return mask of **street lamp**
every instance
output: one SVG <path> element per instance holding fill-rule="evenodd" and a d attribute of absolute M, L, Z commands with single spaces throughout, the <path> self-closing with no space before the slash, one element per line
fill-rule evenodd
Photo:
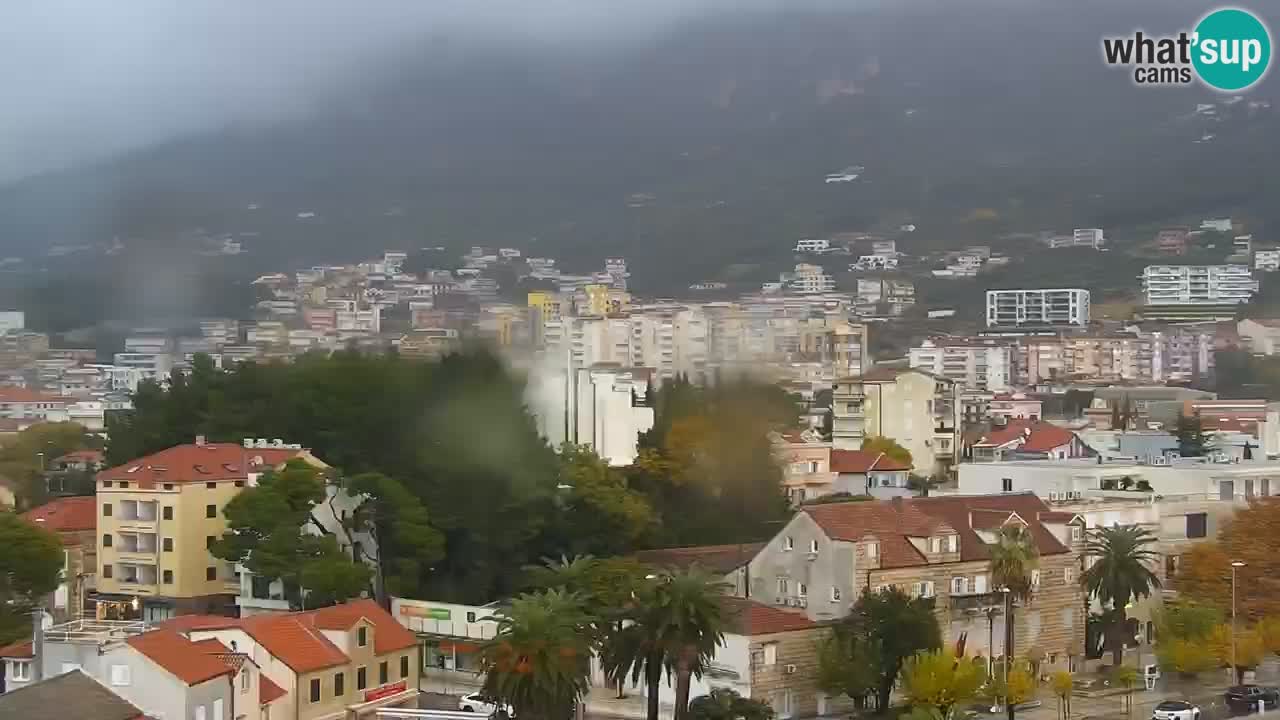
<path fill-rule="evenodd" d="M 1236 620 L 1237 612 L 1236 605 L 1237 569 L 1247 566 L 1245 562 L 1237 560 L 1230 562 L 1231 568 L 1231 593 L 1232 597 L 1231 614 L 1231 632 L 1232 634 L 1231 669 L 1234 681 L 1234 675 L 1237 671 L 1236 658 Z"/>

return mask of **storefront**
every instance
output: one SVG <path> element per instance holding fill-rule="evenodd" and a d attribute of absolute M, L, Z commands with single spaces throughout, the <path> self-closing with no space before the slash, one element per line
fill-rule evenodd
<path fill-rule="evenodd" d="M 427 637 L 421 640 L 423 650 L 424 670 L 448 670 L 476 674 L 480 668 L 480 645 L 475 642 L 451 638 Z"/>

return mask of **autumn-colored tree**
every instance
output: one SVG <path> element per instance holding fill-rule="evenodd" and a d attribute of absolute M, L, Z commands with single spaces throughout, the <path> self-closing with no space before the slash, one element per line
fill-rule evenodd
<path fill-rule="evenodd" d="M 1160 641 L 1156 649 L 1158 660 L 1167 673 L 1173 673 L 1185 679 L 1191 679 L 1199 674 L 1220 666 L 1210 649 L 1208 639 L 1223 620 L 1223 613 L 1214 606 L 1196 603 L 1184 600 L 1168 603 L 1157 613 L 1154 619 Z"/>
<path fill-rule="evenodd" d="M 1166 673 L 1173 672 L 1186 679 L 1191 679 L 1200 674 L 1219 666 L 1213 654 L 1204 642 L 1182 638 L 1162 639 L 1156 649 L 1160 664 Z"/>
<path fill-rule="evenodd" d="M 1071 698 L 1074 688 L 1074 675 L 1067 671 L 1057 671 L 1051 676 L 1050 683 L 1052 691 L 1058 699 L 1058 709 L 1060 720 L 1070 720 L 1070 706 Z"/>
<path fill-rule="evenodd" d="M 1263 646 L 1267 652 L 1274 654 L 1280 654 L 1280 618 L 1267 617 L 1258 622 L 1255 626 L 1255 629 L 1261 638 Z"/>
<path fill-rule="evenodd" d="M 1232 625 L 1224 624 L 1215 628 L 1208 638 L 1208 648 L 1220 667 L 1234 668 L 1237 683 L 1243 683 L 1243 678 L 1246 671 L 1258 667 L 1266 653 L 1262 636 L 1253 628 L 1236 630 L 1233 638 Z"/>
<path fill-rule="evenodd" d="M 1280 497 L 1261 497 L 1253 500 L 1248 507 L 1238 510 L 1231 521 L 1220 531 L 1217 543 L 1199 543 L 1184 555 L 1175 584 L 1180 594 L 1201 603 L 1213 604 L 1225 613 L 1230 613 L 1232 597 L 1232 561 L 1241 561 L 1246 564 L 1236 570 L 1236 609 L 1241 618 L 1256 619 L 1280 614 L 1280 554 L 1273 549 L 1280 545 Z"/>
<path fill-rule="evenodd" d="M 1138 674 L 1136 669 L 1130 666 L 1124 665 L 1119 665 L 1114 668 L 1112 674 L 1112 682 L 1126 690 L 1124 704 L 1127 718 L 1132 716 L 1132 692 L 1138 680 Z"/>
<path fill-rule="evenodd" d="M 861 450 L 867 452 L 884 453 L 886 457 L 899 462 L 908 466 L 913 466 L 913 459 L 910 451 L 891 438 L 883 436 L 868 436 L 861 444 Z"/>
<path fill-rule="evenodd" d="M 913 706 L 922 705 L 936 707 L 943 718 L 950 718 L 956 705 L 963 703 L 975 697 L 985 681 L 985 666 L 983 662 L 957 656 L 948 649 L 919 653 L 904 666 L 901 678 L 904 696 Z"/>

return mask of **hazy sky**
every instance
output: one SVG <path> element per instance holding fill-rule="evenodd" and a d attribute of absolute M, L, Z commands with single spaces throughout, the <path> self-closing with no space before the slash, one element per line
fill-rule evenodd
<path fill-rule="evenodd" d="M 834 5 L 832 0 L 498 0 L 159 0 L 13 0 L 0 4 L 0 181 L 228 124 L 269 122 L 305 108 L 334 88 L 364 78 L 370 64 L 434 37 L 463 37 L 557 45 L 588 43 L 607 46 L 645 35 L 692 16 L 714 10 Z"/>

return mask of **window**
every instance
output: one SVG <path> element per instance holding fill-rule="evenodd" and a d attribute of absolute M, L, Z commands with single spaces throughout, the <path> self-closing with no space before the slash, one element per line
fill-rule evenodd
<path fill-rule="evenodd" d="M 216 482 L 207 482 L 206 484 L 206 488 L 209 489 L 216 489 L 217 485 L 216 486 Z"/>
<path fill-rule="evenodd" d="M 103 547 L 112 547 L 112 534 L 104 534 L 102 537 L 102 543 Z"/>
<path fill-rule="evenodd" d="M 1195 513 L 1186 515 L 1186 538 L 1202 538 L 1206 537 L 1207 531 L 1207 513 Z"/>
<path fill-rule="evenodd" d="M 1079 542 L 1083 539 L 1084 533 L 1084 528 L 1078 525 L 1071 525 L 1071 540 L 1074 542 Z"/>
<path fill-rule="evenodd" d="M 194 716 L 195 720 L 207 720 L 206 710 L 205 706 L 201 705 L 195 708 Z"/>
<path fill-rule="evenodd" d="M 357 634 L 357 642 L 358 646 L 363 647 L 367 645 L 367 627 L 358 627 Z"/>
<path fill-rule="evenodd" d="M 173 520 L 173 506 L 164 506 L 162 510 L 162 519 L 167 520 Z"/>
<path fill-rule="evenodd" d="M 109 503 L 104 503 L 102 507 L 102 515 L 105 517 L 112 517 L 112 505 Z"/>
<path fill-rule="evenodd" d="M 958 535 L 952 535 L 948 537 L 948 552 L 952 553 L 959 552 L 959 539 Z"/>
<path fill-rule="evenodd" d="M 357 690 L 364 690 L 367 686 L 366 668 L 362 666 L 357 669 Z"/>
<path fill-rule="evenodd" d="M 477 620 L 476 612 L 472 611 L 468 611 L 466 614 L 466 622 L 471 623 L 475 623 Z"/>
<path fill-rule="evenodd" d="M 1061 610 L 1060 621 L 1063 629 L 1073 629 L 1074 623 L 1075 612 L 1073 608 L 1064 608 Z"/>
<path fill-rule="evenodd" d="M 388 667 L 388 663 L 384 661 L 379 664 L 379 685 L 385 685 L 389 679 Z"/>
<path fill-rule="evenodd" d="M 929 553 L 938 553 L 942 552 L 943 545 L 942 538 L 938 537 L 929 537 Z"/>
<path fill-rule="evenodd" d="M 242 488 L 246 485 L 245 481 L 241 480 L 237 480 L 234 484 L 236 488 L 237 487 Z"/>
<path fill-rule="evenodd" d="M 112 487 L 112 481 L 106 480 L 104 480 L 102 484 L 103 488 L 108 488 Z"/>
<path fill-rule="evenodd" d="M 935 584 L 931 581 L 926 581 L 922 583 L 921 593 L 921 597 L 928 598 L 934 597 L 935 593 Z"/>
<path fill-rule="evenodd" d="M 1071 565 L 1064 568 L 1063 576 L 1065 585 L 1071 585 L 1075 579 L 1075 569 Z"/>
<path fill-rule="evenodd" d="M 174 490 L 175 486 L 171 483 L 166 483 L 164 484 L 163 485 L 163 489 L 169 491 Z"/>
<path fill-rule="evenodd" d="M 216 536 L 206 536 L 206 550 L 212 550 L 213 546 L 217 539 Z"/>
<path fill-rule="evenodd" d="M 127 481 L 121 481 L 117 483 L 118 487 L 125 489 L 127 489 L 129 485 Z"/>
<path fill-rule="evenodd" d="M 797 596 L 802 598 L 807 597 L 807 585 L 804 583 L 797 583 Z"/>
<path fill-rule="evenodd" d="M 783 551 L 789 551 L 793 550 L 794 546 L 794 539 L 790 536 L 785 536 L 783 542 Z"/>
<path fill-rule="evenodd" d="M 768 642 L 763 645 L 764 655 L 764 665 L 769 666 L 777 664 L 777 642 Z"/>
<path fill-rule="evenodd" d="M 1033 569 L 1031 572 L 1031 586 L 1034 588 L 1039 587 L 1041 580 L 1041 571 L 1038 569 Z"/>
<path fill-rule="evenodd" d="M 833 585 L 830 589 L 830 598 L 832 602 L 839 602 L 841 599 L 841 592 L 839 588 Z"/>
<path fill-rule="evenodd" d="M 1013 488 L 1013 482 L 1012 478 L 1002 478 L 1002 492 L 1012 492 Z"/>
<path fill-rule="evenodd" d="M 334 697 L 342 697 L 345 693 L 345 673 L 339 672 L 334 675 L 333 682 L 333 693 Z"/>
<path fill-rule="evenodd" d="M 102 577 L 109 579 L 113 577 L 113 566 L 109 564 L 103 566 L 102 573 Z"/>
<path fill-rule="evenodd" d="M 216 518 L 217 514 L 217 509 L 216 505 L 210 504 L 206 506 L 206 518 Z"/>
<path fill-rule="evenodd" d="M 987 576 L 983 574 L 975 576 L 974 581 L 974 590 L 975 594 L 983 594 L 987 592 Z"/>
<path fill-rule="evenodd" d="M 968 590 L 968 582 L 966 577 L 955 577 L 952 581 L 951 593 L 954 595 L 960 595 L 967 594 Z"/>
<path fill-rule="evenodd" d="M 216 567 L 212 566 L 206 568 L 206 581 L 215 581 L 217 578 L 217 574 Z"/>
<path fill-rule="evenodd" d="M 30 672 L 31 661 L 20 660 L 18 661 L 11 661 L 12 673 L 11 679 L 17 681 L 28 681 L 31 679 Z"/>
<path fill-rule="evenodd" d="M 809 554 L 817 554 L 819 551 L 819 546 L 818 541 L 815 539 L 809 541 Z"/>
<path fill-rule="evenodd" d="M 309 687 L 310 693 L 310 702 L 315 703 L 319 703 L 321 696 L 321 682 L 319 678 L 310 679 Z"/>
<path fill-rule="evenodd" d="M 223 720 L 223 704 L 224 702 L 222 698 L 218 698 L 213 701 L 212 710 L 212 716 L 213 720 Z"/>
<path fill-rule="evenodd" d="M 162 580 L 164 584 L 172 584 L 174 580 L 173 571 L 171 570 L 163 570 L 162 575 Z"/>
<path fill-rule="evenodd" d="M 866 544 L 866 557 L 873 560 L 878 557 L 878 542 L 870 542 Z"/>
<path fill-rule="evenodd" d="M 251 684 L 251 680 L 248 668 L 242 668 L 239 675 L 241 692 L 246 693 L 250 690 Z"/>
<path fill-rule="evenodd" d="M 788 595 L 789 587 L 788 579 L 784 577 L 779 577 L 777 580 L 777 594 L 780 596 L 784 596 Z"/>
<path fill-rule="evenodd" d="M 173 538 L 169 537 L 165 537 L 162 541 L 162 547 L 164 552 L 172 552 L 174 546 L 173 542 Z"/>
<path fill-rule="evenodd" d="M 116 665 L 114 664 L 110 666 L 110 684 L 117 687 L 130 685 L 131 678 L 130 675 L 130 667 L 127 665 Z"/>
<path fill-rule="evenodd" d="M 409 674 L 410 663 L 410 659 L 408 655 L 400 657 L 400 672 L 401 678 L 407 678 Z"/>

